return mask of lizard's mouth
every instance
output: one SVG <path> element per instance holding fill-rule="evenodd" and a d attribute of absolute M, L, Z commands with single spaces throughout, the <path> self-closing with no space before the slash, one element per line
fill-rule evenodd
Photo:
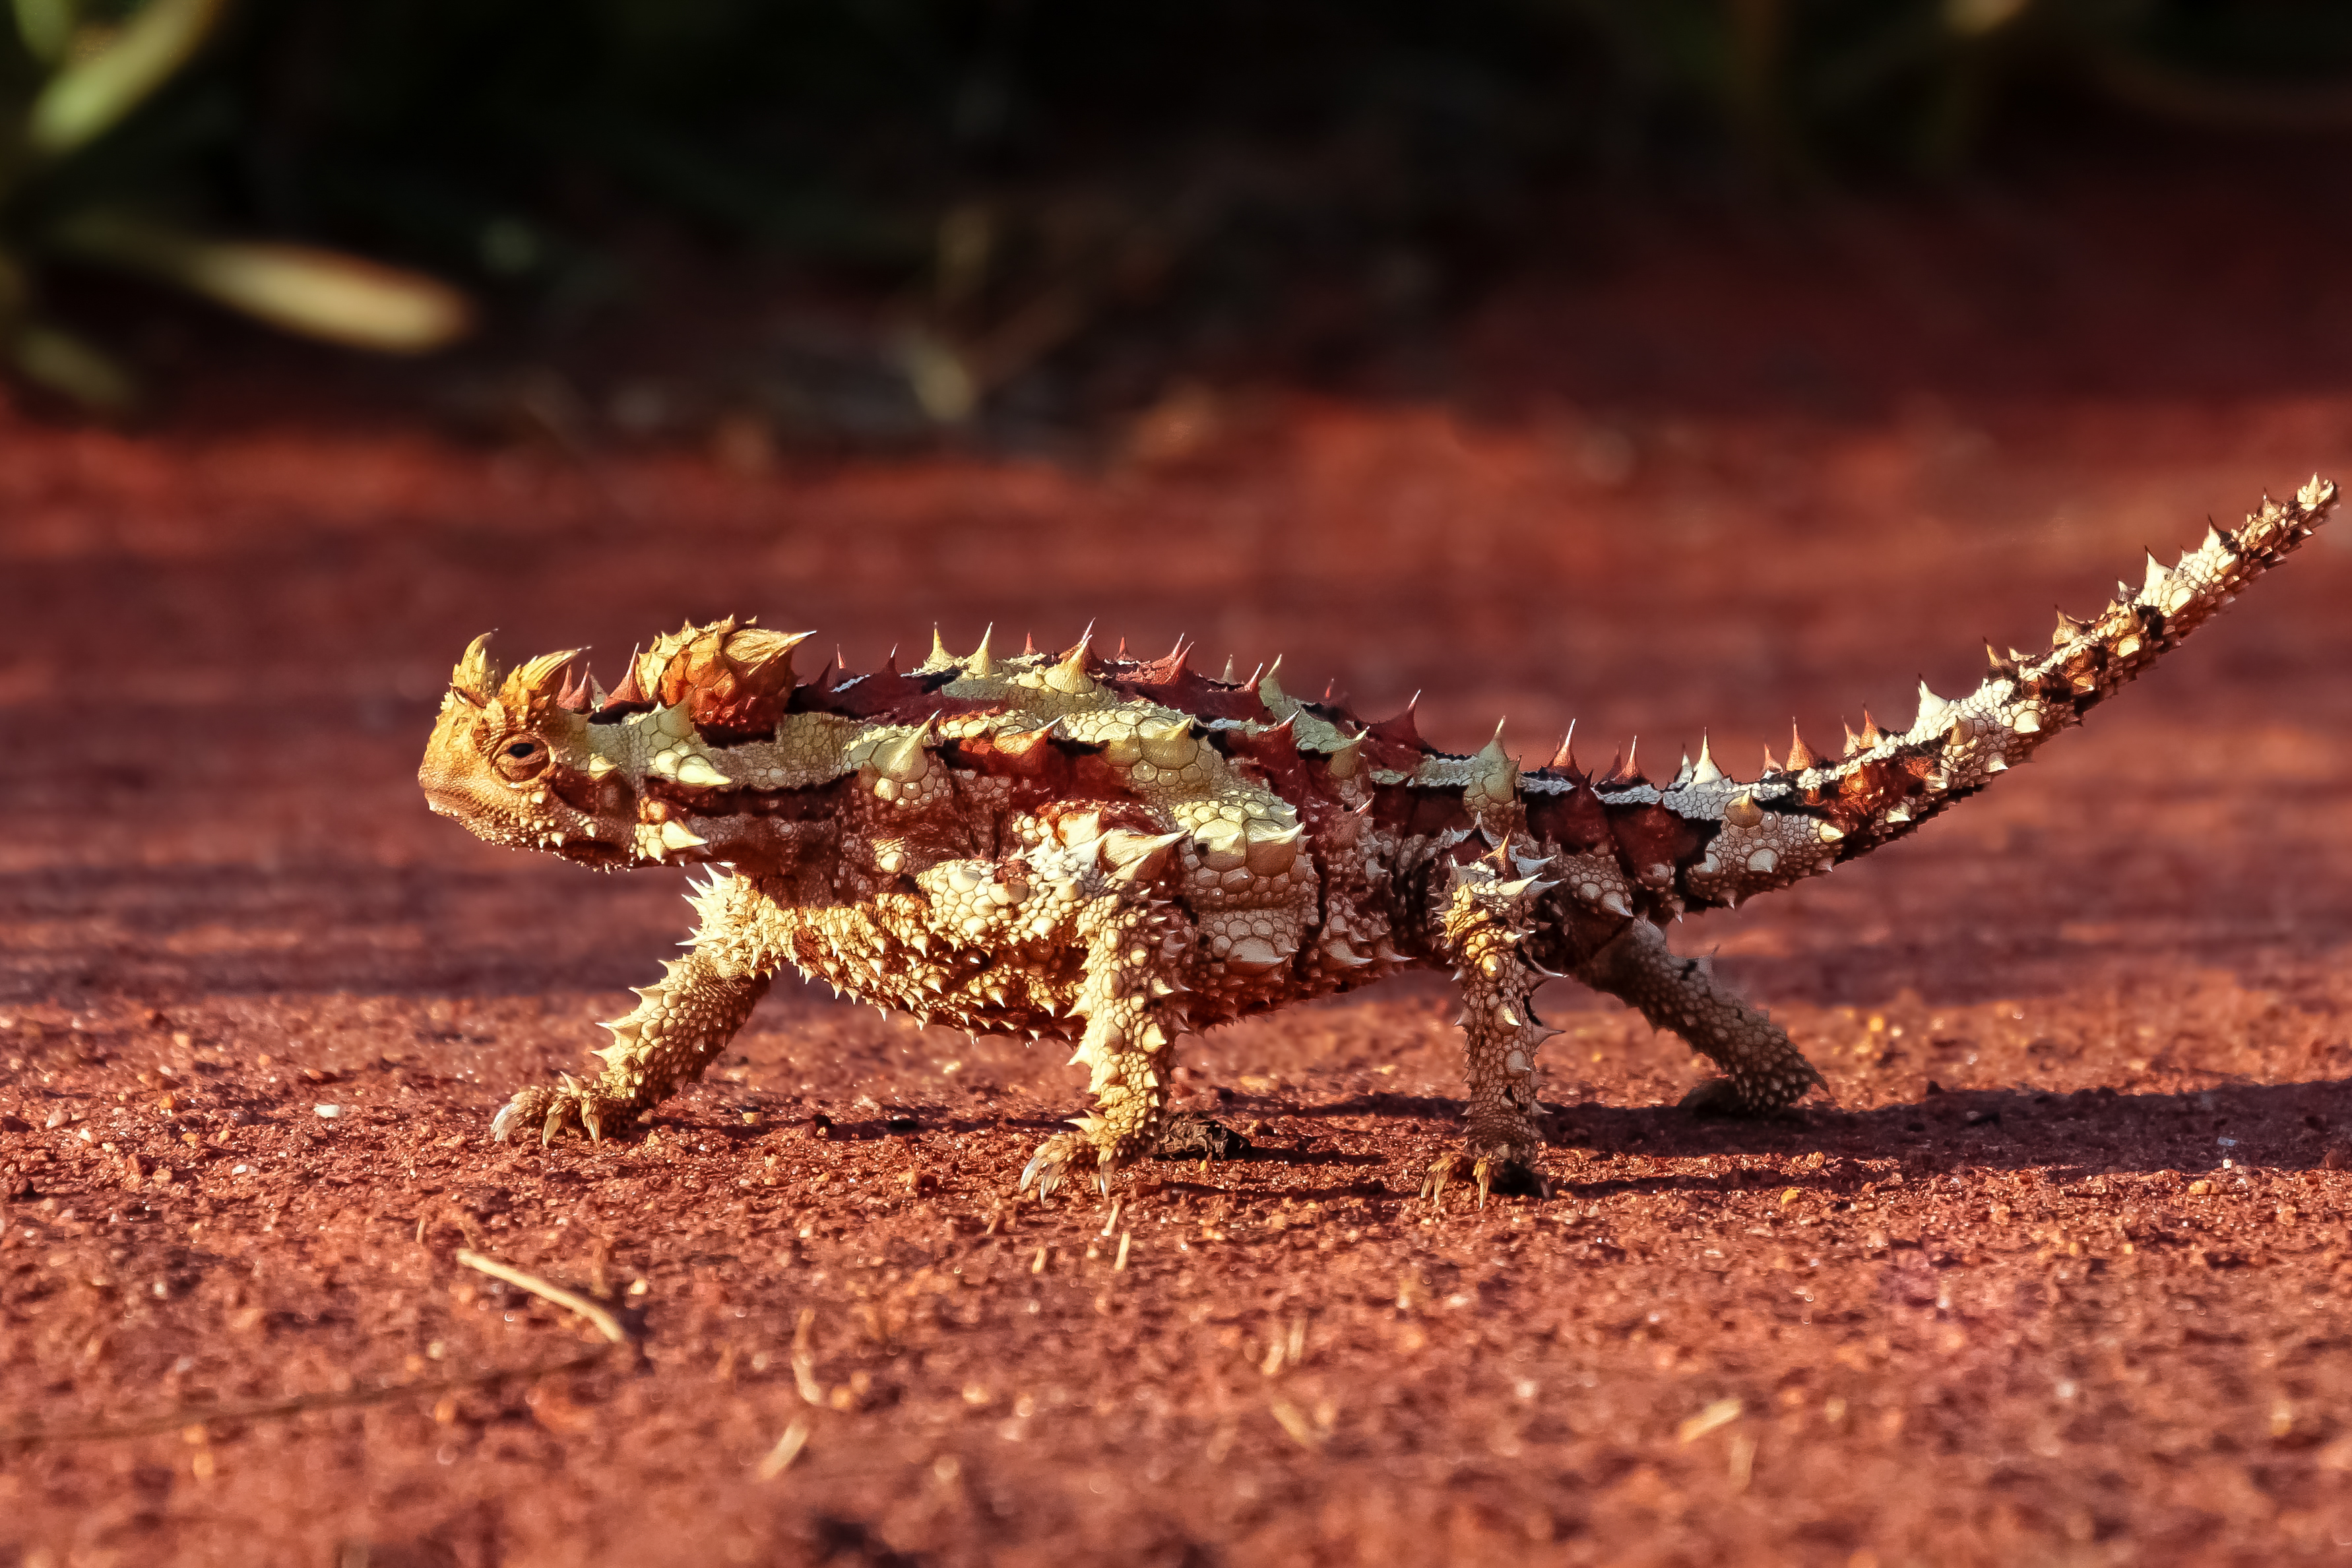
<path fill-rule="evenodd" d="M 625 850 L 603 841 L 596 835 L 595 820 L 568 808 L 525 813 L 501 793 L 469 785 L 468 781 L 432 778 L 421 777 L 430 811 L 455 820 L 479 839 L 500 846 L 558 853 L 568 859 L 590 864 L 617 863 L 627 858 Z"/>

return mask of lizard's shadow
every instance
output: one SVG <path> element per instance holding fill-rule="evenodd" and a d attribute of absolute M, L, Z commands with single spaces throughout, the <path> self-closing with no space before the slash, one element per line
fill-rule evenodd
<path fill-rule="evenodd" d="M 1702 1115 L 1675 1105 L 1573 1104 L 1547 1115 L 1547 1145 L 1607 1157 L 1683 1159 L 1726 1155 L 1801 1156 L 1814 1152 L 1850 1159 L 1898 1160 L 1914 1168 L 2029 1170 L 2075 1177 L 2164 1170 L 2192 1172 L 2219 1169 L 2223 1162 L 2276 1169 L 2315 1169 L 2352 1135 L 2352 1079 L 2269 1084 L 2231 1082 L 2201 1090 L 2133 1095 L 2104 1087 L 2063 1093 L 2020 1088 L 1939 1091 L 1914 1101 L 1858 1111 L 1811 1105 L 1780 1116 L 1749 1120 Z M 1302 1117 L 1379 1116 L 1459 1124 L 1461 1101 L 1374 1092 L 1297 1108 L 1287 1114 Z M 1694 1178 L 1658 1176 L 1630 1183 L 1645 1187 L 1689 1186 Z"/>
<path fill-rule="evenodd" d="M 1809 1107 L 1784 1118 L 1752 1121 L 1702 1117 L 1676 1107 L 1573 1106 L 1553 1116 L 1550 1145 L 1612 1157 L 1689 1158 L 1715 1155 L 1825 1155 L 1873 1160 L 1896 1159 L 1917 1170 L 2035 1171 L 2066 1179 L 2161 1171 L 2205 1172 L 2231 1166 L 2294 1170 L 2320 1168 L 2352 1130 L 2352 1080 L 2269 1084 L 2227 1083 L 2199 1091 L 2132 1094 L 2104 1087 L 2063 1093 L 2013 1088 L 1937 1092 L 1913 1102 L 1854 1111 Z"/>
<path fill-rule="evenodd" d="M 1776 1117 L 1748 1120 L 1699 1114 L 1675 1105 L 1574 1104 L 1546 1114 L 1547 1146 L 1585 1154 L 1590 1163 L 1575 1176 L 1554 1167 L 1555 1188 L 1581 1195 L 1726 1188 L 1763 1181 L 1843 1192 L 1885 1174 L 1845 1162 L 1897 1160 L 1908 1175 L 2032 1171 L 2059 1181 L 2171 1170 L 2194 1176 L 2232 1166 L 2307 1171 L 2352 1155 L 2352 1078 L 2267 1084 L 2231 1082 L 2203 1090 L 2134 1094 L 2102 1087 L 2064 1093 L 2020 1088 L 1937 1091 L 1916 1100 L 1854 1111 L 1812 1104 Z M 1463 1103 L 1445 1097 L 1371 1092 L 1299 1106 L 1218 1105 L 1222 1116 L 1271 1115 L 1304 1119 L 1376 1117 L 1424 1122 L 1449 1136 L 1459 1127 Z M 954 1135 L 1058 1131 L 1066 1123 L 1058 1115 L 1005 1111 L 976 1115 L 864 1118 L 830 1124 L 830 1140 L 866 1144 L 906 1133 Z M 1360 1167 L 1389 1164 L 1383 1154 L 1269 1143 L 1262 1139 L 1215 1164 Z M 1604 1162 L 1777 1155 L 1769 1171 L 1609 1170 Z M 695 1126 L 694 1135 L 749 1144 L 763 1134 L 759 1126 Z M 1817 1152 L 1829 1158 L 1818 1172 L 1786 1163 Z M 1184 1160 L 1171 1156 L 1147 1163 L 1171 1178 Z"/>

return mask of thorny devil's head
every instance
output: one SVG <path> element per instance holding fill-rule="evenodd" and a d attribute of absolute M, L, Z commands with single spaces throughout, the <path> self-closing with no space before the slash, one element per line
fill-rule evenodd
<path fill-rule="evenodd" d="M 488 635 L 475 640 L 456 667 L 418 775 L 432 811 L 455 818 L 478 836 L 506 847 L 545 850 L 603 870 L 706 858 L 709 841 L 682 824 L 685 805 L 704 810 L 736 783 L 712 765 L 711 742 L 773 737 L 794 683 L 789 653 L 807 634 L 789 635 L 729 621 L 661 638 L 633 662 L 622 685 L 607 695 L 585 672 L 568 679 L 578 649 L 539 656 L 500 676 L 487 653 Z"/>

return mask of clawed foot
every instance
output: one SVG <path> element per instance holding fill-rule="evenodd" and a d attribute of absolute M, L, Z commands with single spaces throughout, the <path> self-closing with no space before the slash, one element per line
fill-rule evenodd
<path fill-rule="evenodd" d="M 1250 1154 L 1252 1145 L 1244 1135 L 1206 1117 L 1186 1113 L 1169 1116 L 1153 1153 L 1154 1158 L 1218 1160 L 1243 1158 Z"/>
<path fill-rule="evenodd" d="M 518 1091 L 495 1117 L 490 1127 L 493 1140 L 503 1143 L 518 1133 L 527 1137 L 530 1128 L 538 1127 L 543 1147 L 566 1129 L 583 1132 L 593 1141 L 600 1143 L 607 1132 L 618 1133 L 631 1118 L 626 1106 L 582 1085 L 566 1073 L 559 1089 L 534 1085 Z"/>
<path fill-rule="evenodd" d="M 1491 1191 L 1545 1198 L 1550 1196 L 1549 1185 L 1538 1165 L 1501 1149 L 1492 1149 L 1479 1155 L 1462 1150 L 1448 1151 L 1432 1164 L 1419 1196 L 1442 1209 L 1442 1195 L 1451 1182 L 1467 1177 L 1475 1181 L 1479 1194 L 1479 1207 L 1483 1208 Z"/>
<path fill-rule="evenodd" d="M 1082 1181 L 1090 1177 L 1097 1191 L 1108 1194 L 1109 1171 L 1101 1162 L 1099 1153 L 1083 1134 L 1072 1132 L 1055 1134 L 1039 1146 L 1023 1171 L 1017 1190 L 1025 1191 L 1034 1180 L 1041 1201 L 1049 1197 L 1066 1181 Z"/>

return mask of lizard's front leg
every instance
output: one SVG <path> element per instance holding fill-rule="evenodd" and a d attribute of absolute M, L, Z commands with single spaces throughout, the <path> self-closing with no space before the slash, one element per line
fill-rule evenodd
<path fill-rule="evenodd" d="M 1702 961 L 1672 953 L 1662 932 L 1648 921 L 1637 920 L 1573 970 L 1577 979 L 1633 1004 L 1653 1026 L 1675 1032 L 1724 1070 L 1726 1076 L 1697 1087 L 1683 1103 L 1754 1115 L 1787 1107 L 1824 1081 L 1778 1024 L 1727 988 L 1717 984 Z"/>
<path fill-rule="evenodd" d="M 1542 1139 L 1536 1119 L 1539 1082 L 1533 1061 L 1541 1041 L 1559 1032 L 1540 1025 L 1528 1002 L 1546 977 L 1521 952 L 1538 897 L 1552 884 L 1526 878 L 1504 883 L 1485 862 L 1453 868 L 1454 887 L 1442 916 L 1442 937 L 1461 989 L 1468 1095 L 1465 1146 L 1434 1161 L 1425 1179 L 1422 1195 L 1435 1204 L 1451 1180 L 1466 1174 L 1475 1179 L 1482 1207 L 1492 1187 L 1547 1192 L 1540 1167 Z"/>
<path fill-rule="evenodd" d="M 666 962 L 664 978 L 637 991 L 641 1002 L 625 1017 L 604 1026 L 615 1036 L 611 1045 L 595 1052 L 607 1065 L 593 1082 L 583 1085 L 566 1075 L 562 1087 L 530 1086 L 518 1091 L 492 1121 L 492 1135 L 499 1141 L 537 1126 L 543 1145 L 569 1127 L 583 1131 L 594 1141 L 621 1131 L 684 1084 L 695 1081 L 744 1023 L 770 985 L 774 965 L 759 926 L 764 899 L 746 878 L 723 876 L 693 898 L 702 919 L 688 957 Z"/>
<path fill-rule="evenodd" d="M 1039 1146 L 1021 1176 L 1021 1190 L 1034 1181 L 1043 1198 L 1066 1180 L 1091 1178 L 1098 1190 L 1108 1192 L 1109 1174 L 1154 1152 L 1167 1119 L 1168 1079 L 1173 1066 L 1171 1044 L 1184 1024 L 1179 1003 L 1196 938 L 1193 925 L 1178 906 L 1124 890 L 1097 894 L 1080 913 L 1078 933 L 1086 944 L 1084 978 L 1076 1009 L 1086 1025 L 1074 1061 L 1090 1066 L 1095 1113 L 1076 1120 L 1076 1132 L 1056 1134 Z"/>

